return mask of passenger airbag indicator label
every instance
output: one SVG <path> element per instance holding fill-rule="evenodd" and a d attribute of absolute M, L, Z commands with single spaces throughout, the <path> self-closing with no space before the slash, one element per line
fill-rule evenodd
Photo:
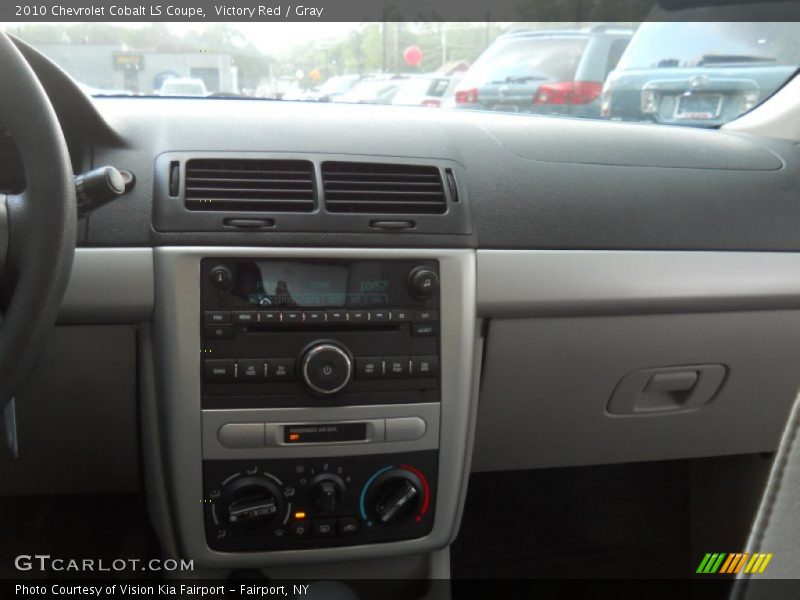
<path fill-rule="evenodd" d="M 367 423 L 341 423 L 307 424 L 287 425 L 283 427 L 284 435 L 284 443 L 289 444 L 345 442 L 366 441 Z"/>

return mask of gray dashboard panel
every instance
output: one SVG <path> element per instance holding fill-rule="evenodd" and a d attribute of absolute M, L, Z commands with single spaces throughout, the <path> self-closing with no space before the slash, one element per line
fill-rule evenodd
<path fill-rule="evenodd" d="M 800 308 L 800 254 L 787 253 L 602 251 L 504 251 L 479 250 L 477 254 L 478 268 L 477 299 L 479 315 L 489 317 L 523 317 L 553 315 L 616 314 L 784 308 Z"/>
<path fill-rule="evenodd" d="M 480 251 L 478 255 L 478 313 L 489 321 L 473 464 L 478 471 L 680 458 L 773 450 L 790 404 L 800 386 L 800 362 L 796 351 L 800 341 L 800 254 L 783 253 L 528 251 Z M 692 410 L 657 414 L 611 415 L 606 406 L 623 378 L 633 371 L 705 364 L 722 364 L 729 370 L 721 389 L 708 405 Z"/>
<path fill-rule="evenodd" d="M 165 152 L 287 152 L 299 154 L 338 154 L 452 161 L 463 167 L 472 211 L 473 236 L 436 236 L 436 245 L 493 248 L 728 250 L 800 250 L 800 207 L 796 193 L 800 179 L 800 149 L 794 143 L 720 131 L 459 110 L 454 111 L 357 105 L 186 99 L 107 98 L 94 100 L 98 111 L 126 145 L 96 147 L 95 161 L 132 169 L 139 180 L 132 194 L 95 212 L 89 219 L 89 246 L 226 244 L 255 246 L 428 247 L 432 238 L 423 234 L 244 232 L 165 233 L 152 231 L 153 169 L 156 157 Z"/>
<path fill-rule="evenodd" d="M 519 157 L 545 162 L 687 169 L 763 171 L 779 170 L 784 164 L 776 154 L 745 136 L 714 136 L 701 129 L 686 127 L 656 127 L 655 131 L 661 133 L 659 143 L 653 144 L 654 126 L 602 121 L 589 128 L 586 121 L 575 119 L 543 119 L 536 121 L 488 120 L 482 127 L 507 149 Z M 624 138 L 627 143 L 618 145 L 614 152 L 609 152 L 608 141 L 613 136 Z M 564 138 L 573 140 L 572 144 L 563 143 Z M 532 138 L 537 139 L 535 144 L 531 143 Z"/>
<path fill-rule="evenodd" d="M 473 470 L 503 470 L 672 459 L 768 451 L 774 450 L 790 407 L 800 385 L 800 310 L 618 316 L 591 316 L 492 320 L 488 330 L 473 461 Z M 707 405 L 693 410 L 656 413 L 616 415 L 606 412 L 610 398 L 627 374 L 644 369 L 711 364 L 723 364 L 728 372 L 720 390 Z"/>
<path fill-rule="evenodd" d="M 154 300 L 153 248 L 78 248 L 75 255 L 70 280 L 61 305 L 58 318 L 60 323 L 135 323 L 151 320 Z"/>

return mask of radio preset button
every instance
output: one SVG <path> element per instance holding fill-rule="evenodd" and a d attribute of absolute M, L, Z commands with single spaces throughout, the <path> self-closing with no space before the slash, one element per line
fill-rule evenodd
<path fill-rule="evenodd" d="M 413 356 L 411 359 L 411 376 L 420 378 L 425 377 L 435 377 L 438 373 L 438 357 L 434 356 Z"/>
<path fill-rule="evenodd" d="M 326 319 L 325 311 L 304 311 L 305 319 L 305 323 L 313 325 L 314 324 L 320 324 L 325 323 Z"/>
<path fill-rule="evenodd" d="M 365 357 L 361 358 L 356 358 L 356 377 L 359 379 L 381 379 L 384 375 L 384 360 L 379 357 Z"/>
<path fill-rule="evenodd" d="M 259 311 L 259 323 L 281 323 L 281 313 L 278 311 Z"/>
<path fill-rule="evenodd" d="M 298 324 L 303 322 L 304 316 L 302 311 L 283 311 L 282 316 L 282 322 L 285 324 Z"/>
<path fill-rule="evenodd" d="M 391 313 L 387 310 L 369 310 L 370 318 L 370 322 L 389 322 L 391 318 Z"/>
<path fill-rule="evenodd" d="M 409 366 L 410 358 L 406 355 L 401 357 L 386 357 L 386 370 L 385 368 L 386 377 L 395 378 L 404 378 L 409 376 Z"/>
<path fill-rule="evenodd" d="M 294 379 L 294 360 L 287 358 L 282 358 L 278 359 L 267 359 L 267 380 L 272 382 L 293 381 Z"/>
<path fill-rule="evenodd" d="M 235 369 L 236 361 L 232 359 L 206 359 L 204 362 L 204 369 L 205 381 L 210 382 L 226 382 L 235 380 Z"/>
<path fill-rule="evenodd" d="M 206 339 L 228 339 L 234 337 L 234 327 L 230 324 L 222 324 L 218 325 L 203 325 L 203 337 Z"/>
<path fill-rule="evenodd" d="M 266 379 L 265 361 L 257 359 L 239 359 L 237 362 L 237 379 L 241 381 L 250 382 L 262 381 Z"/>
<path fill-rule="evenodd" d="M 351 322 L 369 322 L 369 312 L 365 310 L 349 310 L 348 313 L 348 320 Z"/>
<path fill-rule="evenodd" d="M 227 324 L 231 322 L 231 315 L 229 311 L 204 311 L 204 324 Z"/>
<path fill-rule="evenodd" d="M 327 310 L 327 322 L 345 322 L 348 320 L 348 316 L 347 311 L 341 310 Z"/>

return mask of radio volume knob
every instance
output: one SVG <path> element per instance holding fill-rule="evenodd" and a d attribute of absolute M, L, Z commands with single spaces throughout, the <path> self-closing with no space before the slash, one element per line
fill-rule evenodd
<path fill-rule="evenodd" d="M 301 362 L 301 374 L 305 383 L 310 390 L 318 394 L 329 395 L 338 392 L 348 384 L 352 375 L 352 357 L 345 349 L 333 343 L 318 343 L 309 348 L 304 355 Z"/>
<path fill-rule="evenodd" d="M 211 284 L 220 289 L 227 289 L 232 284 L 233 278 L 233 274 L 229 268 L 224 265 L 215 265 L 209 272 L 209 277 Z"/>
<path fill-rule="evenodd" d="M 411 270 L 407 279 L 407 285 L 409 292 L 414 298 L 422 300 L 430 299 L 435 296 L 439 288 L 439 279 L 435 271 L 429 267 L 425 266 L 418 266 Z"/>

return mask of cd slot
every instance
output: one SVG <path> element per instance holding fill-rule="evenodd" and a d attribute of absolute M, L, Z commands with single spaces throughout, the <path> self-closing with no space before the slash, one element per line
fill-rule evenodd
<path fill-rule="evenodd" d="M 277 331 L 284 332 L 320 332 L 343 331 L 368 331 L 372 332 L 379 331 L 401 331 L 403 326 L 401 323 L 387 323 L 383 324 L 367 323 L 360 324 L 348 323 L 329 323 L 317 325 L 301 324 L 293 325 L 259 324 L 248 325 L 244 328 L 246 333 L 253 334 L 273 333 Z"/>

